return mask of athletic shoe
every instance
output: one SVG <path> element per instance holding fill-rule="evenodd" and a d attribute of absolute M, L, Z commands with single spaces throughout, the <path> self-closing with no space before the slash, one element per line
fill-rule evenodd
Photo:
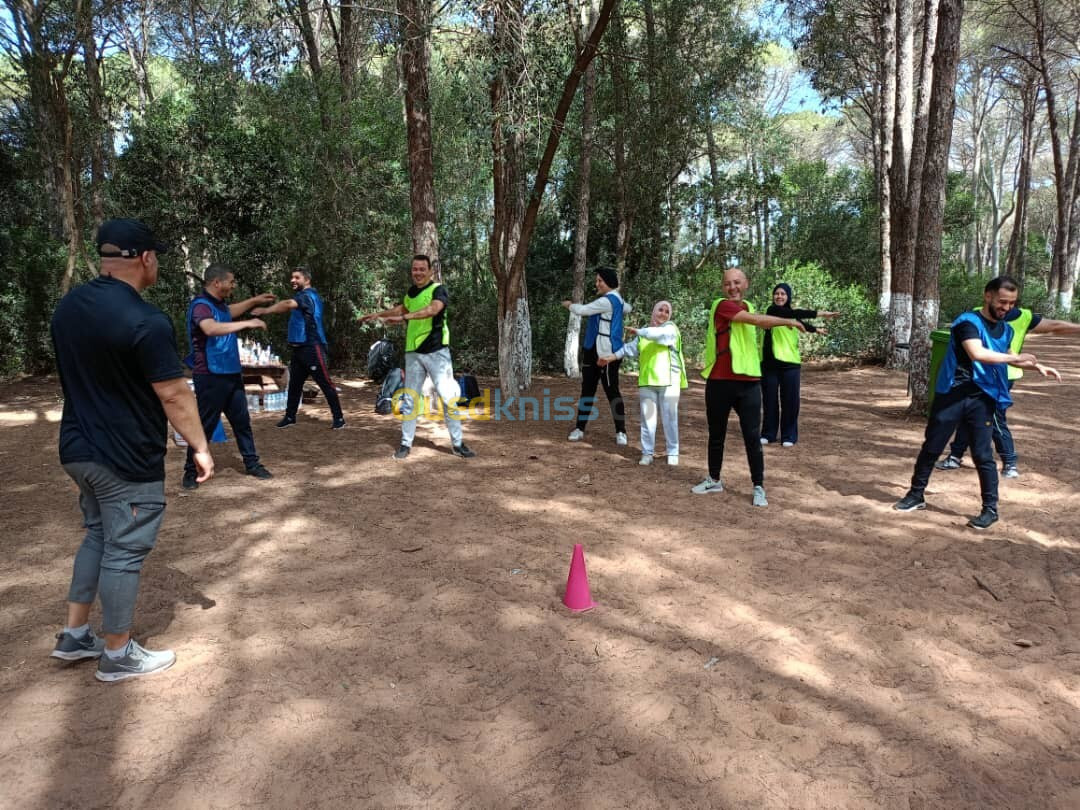
<path fill-rule="evenodd" d="M 998 512 L 993 508 L 984 506 L 978 516 L 971 518 L 966 525 L 979 531 L 987 529 L 999 520 Z"/>
<path fill-rule="evenodd" d="M 754 486 L 753 493 L 752 505 L 756 507 L 767 507 L 768 503 L 763 486 Z"/>
<path fill-rule="evenodd" d="M 176 657 L 172 650 L 154 651 L 147 650 L 132 639 L 129 642 L 125 656 L 115 660 L 106 655 L 101 655 L 95 676 L 99 681 L 112 682 L 149 675 L 169 668 L 175 663 Z"/>
<path fill-rule="evenodd" d="M 57 643 L 49 656 L 67 661 L 73 661 L 91 658 L 98 658 L 102 655 L 105 645 L 104 640 L 96 637 L 90 629 L 81 636 L 75 636 L 69 632 L 61 632 L 56 635 Z"/>
<path fill-rule="evenodd" d="M 452 446 L 452 453 L 457 456 L 464 458 L 472 458 L 476 456 L 476 452 L 472 450 L 463 442 L 460 444 Z"/>
<path fill-rule="evenodd" d="M 568 437 L 568 441 L 575 442 L 581 441 L 584 437 L 584 432 L 580 429 L 576 429 L 572 430 Z"/>
<path fill-rule="evenodd" d="M 722 480 L 714 480 L 708 475 L 703 481 L 691 488 L 692 494 L 704 494 L 712 492 L 723 492 L 723 486 Z"/>
<path fill-rule="evenodd" d="M 408 457 L 411 447 L 403 444 L 394 452 L 393 458 L 397 460 L 402 460 Z"/>
<path fill-rule="evenodd" d="M 668 455 L 667 462 L 669 466 L 678 466 L 679 462 L 679 455 Z"/>
<path fill-rule="evenodd" d="M 192 473 L 184 473 L 182 481 L 182 488 L 186 490 L 193 490 L 199 487 L 196 474 Z"/>
<path fill-rule="evenodd" d="M 263 480 L 271 479 L 273 476 L 271 472 L 265 468 L 261 463 L 245 470 L 246 474 L 257 478 Z"/>
<path fill-rule="evenodd" d="M 615 438 L 615 442 L 617 446 L 628 446 L 628 438 L 626 434 L 622 432 L 617 432 Z"/>
<path fill-rule="evenodd" d="M 894 505 L 892 509 L 903 512 L 908 512 L 918 510 L 926 509 L 926 503 L 923 497 L 914 495 L 910 492 Z"/>
<path fill-rule="evenodd" d="M 639 465 L 644 466 L 652 465 L 654 458 L 652 454 L 643 454 L 639 461 Z"/>
<path fill-rule="evenodd" d="M 764 437 L 760 437 L 760 444 L 762 445 L 766 445 L 770 444 L 770 440 Z"/>
<path fill-rule="evenodd" d="M 333 420 L 332 426 L 332 430 L 339 430 L 345 428 L 346 422 L 344 418 L 338 418 Z"/>
<path fill-rule="evenodd" d="M 1011 479 L 1020 477 L 1020 474 L 1016 465 L 1004 465 L 1002 473 L 1002 477 Z"/>
<path fill-rule="evenodd" d="M 296 424 L 296 420 L 295 417 L 284 416 L 276 425 L 277 428 L 285 428 L 290 427 Z"/>
<path fill-rule="evenodd" d="M 962 465 L 961 459 L 951 455 L 950 455 L 945 459 L 935 464 L 935 469 L 942 470 L 952 470 L 960 468 Z"/>
<path fill-rule="evenodd" d="M 788 441 L 784 441 L 786 442 L 782 442 L 782 447 L 787 448 L 793 447 L 795 443 Z"/>

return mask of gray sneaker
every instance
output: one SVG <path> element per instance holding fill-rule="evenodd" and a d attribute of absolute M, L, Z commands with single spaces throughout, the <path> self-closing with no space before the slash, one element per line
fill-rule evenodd
<path fill-rule="evenodd" d="M 49 656 L 67 661 L 73 661 L 91 658 L 97 658 L 102 655 L 105 645 L 104 640 L 95 636 L 91 630 L 80 636 L 74 636 L 69 631 L 56 634 L 57 642 Z"/>
<path fill-rule="evenodd" d="M 1004 465 L 1001 477 L 1013 479 L 1021 477 L 1019 471 L 1016 465 Z"/>
<path fill-rule="evenodd" d="M 944 459 L 934 464 L 935 469 L 942 470 L 952 470 L 959 469 L 962 465 L 961 459 L 957 458 L 951 454 Z"/>
<path fill-rule="evenodd" d="M 104 654 L 101 655 L 95 676 L 98 681 L 111 682 L 149 675 L 169 668 L 175 663 L 176 657 L 172 650 L 153 651 L 147 650 L 132 639 L 129 642 L 126 654 L 122 657 L 115 660 Z"/>
<path fill-rule="evenodd" d="M 752 505 L 756 507 L 767 507 L 768 503 L 763 486 L 754 486 L 753 493 Z"/>
<path fill-rule="evenodd" d="M 714 480 L 708 475 L 703 481 L 691 488 L 692 494 L 704 494 L 712 492 L 723 492 L 723 484 L 721 479 Z"/>

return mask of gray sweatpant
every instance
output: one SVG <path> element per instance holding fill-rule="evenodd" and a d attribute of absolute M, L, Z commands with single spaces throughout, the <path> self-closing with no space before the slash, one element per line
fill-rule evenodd
<path fill-rule="evenodd" d="M 678 407 L 681 390 L 678 380 L 675 384 L 667 386 L 639 386 L 639 395 L 641 414 L 641 445 L 643 455 L 654 455 L 658 410 L 662 419 L 667 455 L 677 457 L 679 453 L 678 418 Z"/>
<path fill-rule="evenodd" d="M 429 353 L 407 352 L 405 356 L 405 388 L 410 395 L 402 399 L 402 445 L 412 447 L 417 423 L 424 401 L 422 390 L 425 377 L 430 377 L 445 409 L 445 420 L 452 444 L 458 447 L 463 441 L 461 418 L 465 415 L 456 407 L 456 402 L 461 398 L 459 385 L 454 377 L 450 351 L 447 346 L 435 352 Z"/>
<path fill-rule="evenodd" d="M 155 544 L 165 511 L 164 481 L 134 482 L 123 480 L 107 467 L 93 462 L 76 462 L 63 465 L 65 472 L 78 484 L 86 534 L 75 557 L 68 601 L 80 604 L 90 604 L 100 595 L 103 616 L 102 633 L 119 634 L 129 631 L 132 624 L 142 563 Z"/>

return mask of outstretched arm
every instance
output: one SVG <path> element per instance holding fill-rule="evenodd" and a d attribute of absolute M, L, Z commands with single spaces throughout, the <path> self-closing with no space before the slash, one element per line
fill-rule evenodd
<path fill-rule="evenodd" d="M 292 298 L 287 298 L 279 301 L 271 306 L 259 307 L 252 309 L 251 314 L 258 317 L 283 313 L 287 312 L 298 307 L 297 302 Z"/>
<path fill-rule="evenodd" d="M 266 328 L 265 322 L 257 318 L 239 321 L 225 322 L 218 322 L 211 318 L 206 318 L 199 321 L 198 325 L 201 331 L 208 336 L 217 336 L 235 333 L 250 328 Z"/>
<path fill-rule="evenodd" d="M 783 318 L 757 313 L 743 312 L 739 312 L 732 319 L 733 321 L 752 324 L 761 328 L 769 329 L 777 327 L 791 327 L 796 329 L 801 332 L 806 332 L 806 326 L 801 322 L 793 318 Z"/>
<path fill-rule="evenodd" d="M 242 315 L 249 310 L 258 306 L 266 306 L 272 304 L 277 298 L 271 293 L 263 293 L 233 304 L 228 305 L 231 317 L 235 319 Z"/>
<path fill-rule="evenodd" d="M 357 321 L 361 323 L 367 323 L 379 319 L 384 319 L 403 316 L 406 311 L 403 303 L 394 307 L 377 312 L 359 316 L 357 317 Z"/>
<path fill-rule="evenodd" d="M 1030 333 L 1063 335 L 1080 334 L 1080 323 L 1073 323 L 1066 321 L 1042 318 L 1038 324 L 1030 330 Z"/>

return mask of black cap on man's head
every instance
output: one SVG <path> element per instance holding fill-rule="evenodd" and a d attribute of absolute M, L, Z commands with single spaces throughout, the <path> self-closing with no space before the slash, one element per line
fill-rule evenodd
<path fill-rule="evenodd" d="M 158 241 L 151 229 L 146 224 L 134 219 L 111 219 L 102 224 L 97 232 L 97 245 L 100 256 L 112 258 L 135 258 L 147 251 L 153 250 L 158 254 L 166 254 L 170 248 L 168 244 Z"/>

